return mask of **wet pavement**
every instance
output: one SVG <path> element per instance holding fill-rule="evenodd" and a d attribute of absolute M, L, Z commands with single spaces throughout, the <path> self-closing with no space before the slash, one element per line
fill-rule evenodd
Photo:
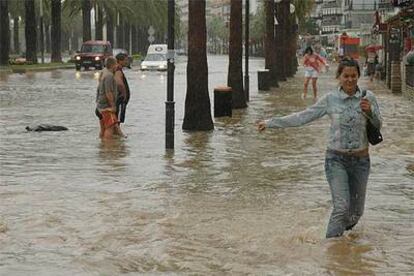
<path fill-rule="evenodd" d="M 404 97 L 392 94 L 381 85 L 361 79 L 361 86 L 372 89 L 376 93 L 384 119 L 384 142 L 371 148 L 371 172 L 368 188 L 365 214 L 355 229 L 341 238 L 329 240 L 324 238 L 331 207 L 330 193 L 324 174 L 324 153 L 329 122 L 326 117 L 305 127 L 259 132 L 253 127 L 256 120 L 303 109 L 312 103 L 312 99 L 300 100 L 303 78 L 301 72 L 278 88 L 265 92 L 257 92 L 257 70 L 263 68 L 264 60 L 254 58 L 250 64 L 251 96 L 248 109 L 235 111 L 232 118 L 216 118 L 214 132 L 182 132 L 186 81 L 184 60 L 177 63 L 175 83 L 176 105 L 175 152 L 166 152 L 164 148 L 166 73 L 151 72 L 143 73 L 134 68 L 126 71 L 132 92 L 124 130 L 128 139 L 103 144 L 98 138 L 98 122 L 93 112 L 98 73 L 93 71 L 60 70 L 22 74 L 0 75 L 0 275 L 222 275 L 409 275 L 414 269 L 414 176 L 407 168 L 414 160 L 414 107 Z M 209 88 L 212 103 L 212 88 L 226 83 L 228 62 L 225 57 L 211 56 L 209 60 Z M 26 125 L 45 123 L 67 126 L 70 131 L 33 133 L 25 130 Z M 320 95 L 336 87 L 332 71 L 319 78 Z"/>

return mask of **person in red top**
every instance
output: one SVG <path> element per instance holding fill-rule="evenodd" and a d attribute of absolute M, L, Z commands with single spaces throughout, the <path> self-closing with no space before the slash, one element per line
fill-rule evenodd
<path fill-rule="evenodd" d="M 307 90 L 309 82 L 312 78 L 312 85 L 314 97 L 315 100 L 317 97 L 317 79 L 322 66 L 326 66 L 326 62 L 322 57 L 317 54 L 315 54 L 313 50 L 310 46 L 305 49 L 304 56 L 304 61 L 303 63 L 305 71 L 305 75 L 304 90 L 302 98 L 306 98 L 307 94 Z"/>

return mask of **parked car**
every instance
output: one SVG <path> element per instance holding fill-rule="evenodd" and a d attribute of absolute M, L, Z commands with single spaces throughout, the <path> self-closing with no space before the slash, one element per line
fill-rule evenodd
<path fill-rule="evenodd" d="M 144 60 L 141 64 L 141 70 L 143 71 L 147 70 L 166 71 L 167 69 L 167 44 L 152 44 L 154 45 L 150 45 L 148 49 L 147 54 Z"/>
<path fill-rule="evenodd" d="M 129 55 L 127 50 L 126 49 L 118 48 L 114 48 L 113 51 L 113 55 L 115 58 L 118 54 L 122 53 L 127 55 L 128 57 L 128 61 L 126 66 L 129 68 L 131 68 L 132 63 L 133 65 L 133 60 L 132 56 Z"/>
<path fill-rule="evenodd" d="M 99 70 L 104 67 L 104 62 L 106 58 L 113 55 L 112 47 L 109 41 L 94 40 L 90 40 L 83 43 L 80 51 L 77 51 L 75 58 L 75 62 L 76 70 L 81 70 L 81 66 L 85 68 L 86 71 L 89 67 L 93 67 Z"/>

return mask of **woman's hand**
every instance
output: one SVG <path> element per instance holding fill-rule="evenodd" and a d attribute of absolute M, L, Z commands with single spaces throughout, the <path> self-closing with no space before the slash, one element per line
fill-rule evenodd
<path fill-rule="evenodd" d="M 259 132 L 260 130 L 260 132 L 265 130 L 266 129 L 266 125 L 265 121 L 261 120 L 263 121 L 260 121 L 256 123 L 258 130 Z"/>
<path fill-rule="evenodd" d="M 371 106 L 370 102 L 366 98 L 362 98 L 360 104 L 361 109 L 364 113 L 369 114 L 371 113 Z"/>

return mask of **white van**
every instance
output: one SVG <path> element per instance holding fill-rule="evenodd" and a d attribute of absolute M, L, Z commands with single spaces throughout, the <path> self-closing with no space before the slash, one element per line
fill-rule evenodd
<path fill-rule="evenodd" d="M 167 55 L 168 49 L 167 44 L 151 44 L 148 49 L 147 54 L 144 60 L 141 64 L 141 69 L 142 71 L 149 70 L 166 71 L 167 69 Z"/>

